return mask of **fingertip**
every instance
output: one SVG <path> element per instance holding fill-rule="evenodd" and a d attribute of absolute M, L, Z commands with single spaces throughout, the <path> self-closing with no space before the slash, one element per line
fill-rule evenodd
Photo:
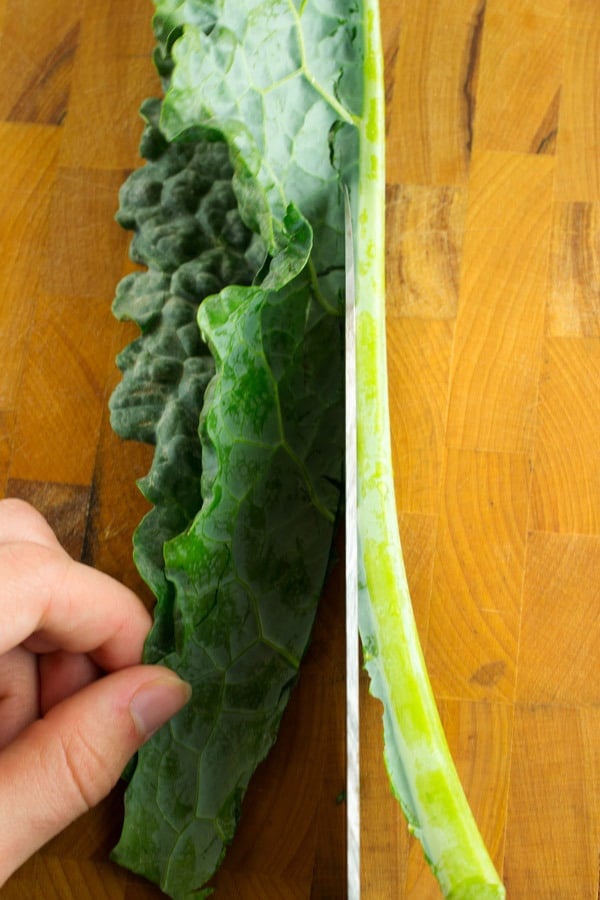
<path fill-rule="evenodd" d="M 142 742 L 147 740 L 162 726 L 186 705 L 190 700 L 192 693 L 191 685 L 181 679 L 172 671 L 165 669 L 163 674 L 151 681 L 144 684 L 134 693 L 129 706 L 130 713 Z"/>

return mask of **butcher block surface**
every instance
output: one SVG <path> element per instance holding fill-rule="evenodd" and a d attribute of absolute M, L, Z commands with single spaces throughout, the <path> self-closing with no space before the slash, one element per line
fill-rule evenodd
<path fill-rule="evenodd" d="M 385 0 L 381 4 L 387 78 L 387 311 L 390 406 L 397 502 L 408 577 L 429 673 L 453 754 L 477 821 L 512 900 L 597 900 L 599 889 L 600 799 L 600 4 L 592 0 Z M 119 377 L 113 359 L 137 331 L 112 319 L 110 306 L 117 281 L 130 270 L 127 235 L 114 221 L 118 189 L 128 172 L 140 165 L 138 104 L 160 90 L 150 57 L 153 44 L 150 0 L 0 0 L 0 339 L 0 495 L 25 497 L 45 513 L 70 553 L 122 580 L 152 604 L 131 560 L 131 533 L 147 508 L 134 482 L 150 468 L 151 448 L 122 442 L 111 432 L 106 402 Z M 314 637 L 273 752 L 250 785 L 235 841 L 214 884 L 218 900 L 334 900 L 345 897 L 343 577 L 338 564 L 323 598 Z M 42 849 L 0 889 L 0 898 L 138 900 L 163 896 L 157 888 L 108 861 L 122 822 L 122 786 Z M 390 791 L 382 760 L 381 707 L 369 694 L 366 677 L 362 685 L 362 875 L 364 900 L 435 900 L 439 891 Z"/>

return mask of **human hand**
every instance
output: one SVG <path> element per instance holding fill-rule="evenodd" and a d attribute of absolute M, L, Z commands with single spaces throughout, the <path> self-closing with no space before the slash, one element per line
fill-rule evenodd
<path fill-rule="evenodd" d="M 111 578 L 68 557 L 48 524 L 32 507 L 20 500 L 0 500 L 0 886 L 31 854 L 80 815 L 102 800 L 116 783 L 126 763 L 145 740 L 187 702 L 191 688 L 165 667 L 141 665 L 142 646 L 151 624 L 150 616 L 134 593 Z"/>

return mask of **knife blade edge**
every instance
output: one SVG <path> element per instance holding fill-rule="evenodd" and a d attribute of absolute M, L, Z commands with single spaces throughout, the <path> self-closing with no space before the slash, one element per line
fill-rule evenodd
<path fill-rule="evenodd" d="M 360 900 L 360 752 L 359 729 L 359 674 L 358 587 L 357 459 L 356 354 L 356 312 L 354 246 L 349 190 L 345 188 L 344 204 L 345 210 L 345 254 L 346 258 L 345 305 L 345 543 L 346 613 L 346 767 L 347 853 L 347 900 Z"/>

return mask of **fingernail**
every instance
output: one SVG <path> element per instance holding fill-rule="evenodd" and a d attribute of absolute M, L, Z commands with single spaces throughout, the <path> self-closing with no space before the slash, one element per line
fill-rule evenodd
<path fill-rule="evenodd" d="M 189 701 L 192 691 L 191 686 L 173 673 L 158 678 L 142 686 L 132 697 L 129 707 L 131 716 L 140 735 L 145 741 L 151 736 Z"/>

